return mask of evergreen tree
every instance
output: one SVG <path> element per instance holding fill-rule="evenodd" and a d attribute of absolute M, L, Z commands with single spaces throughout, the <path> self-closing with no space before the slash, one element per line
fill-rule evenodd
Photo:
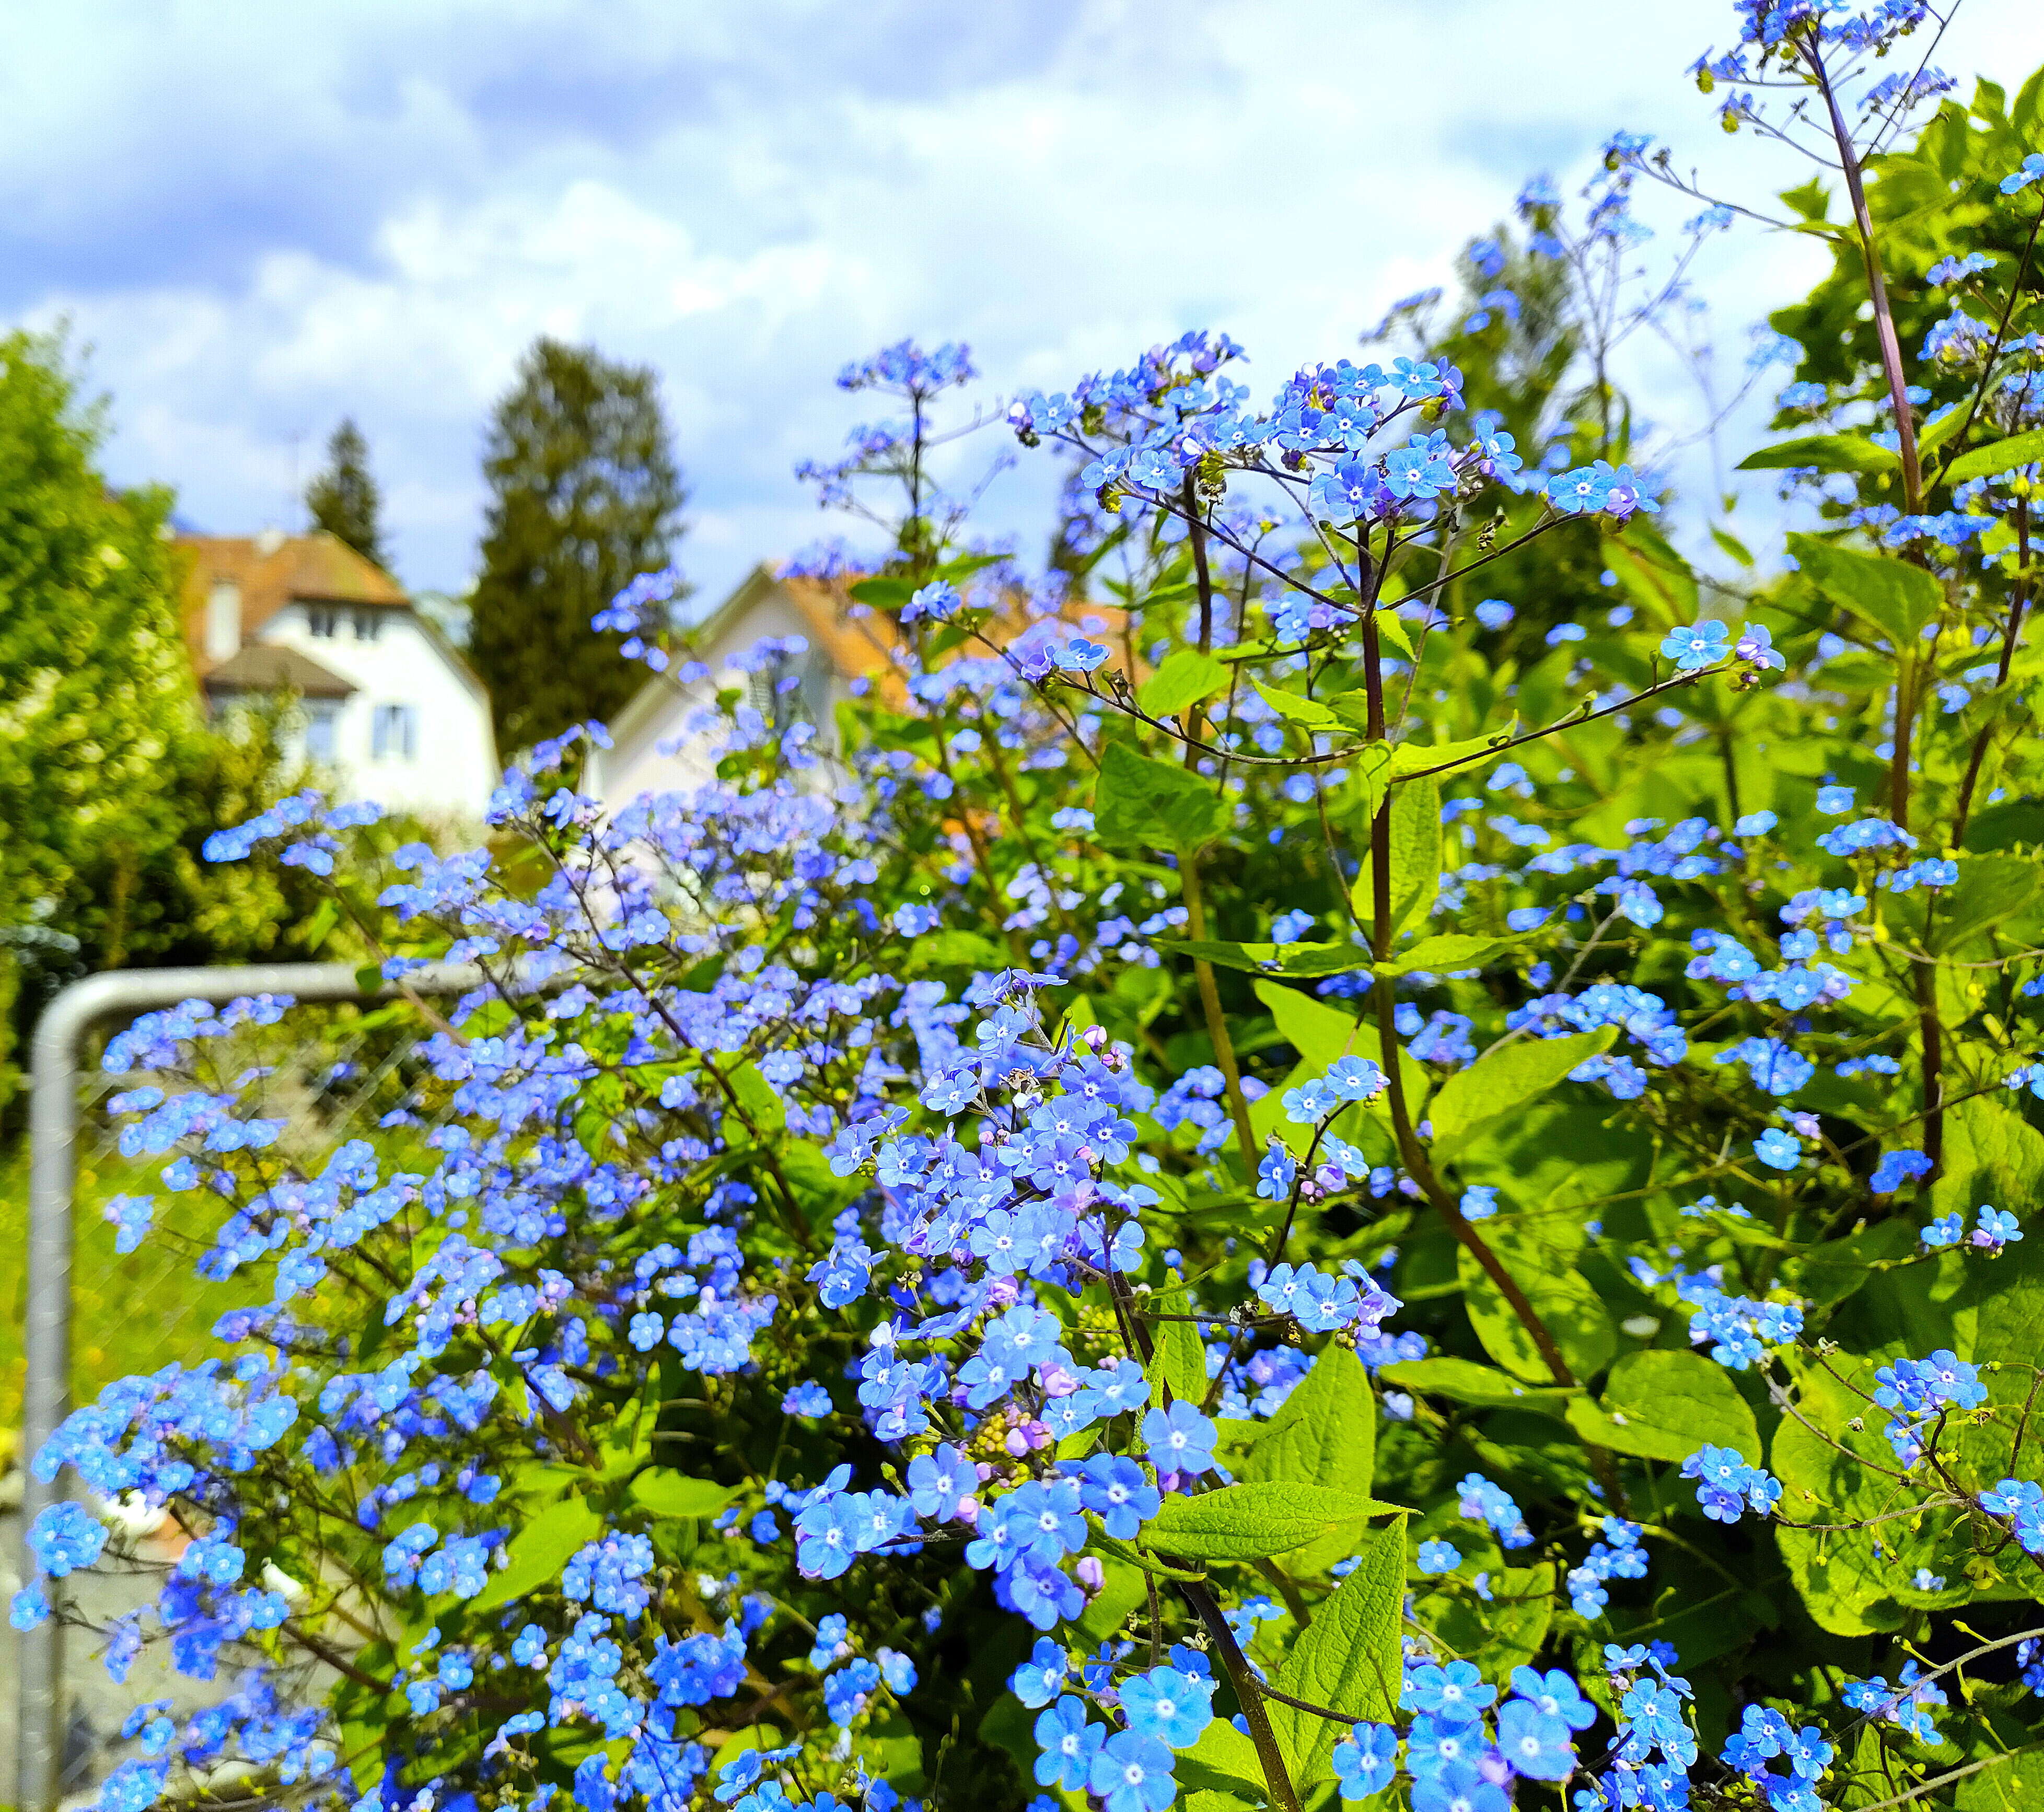
<path fill-rule="evenodd" d="M 594 350 L 541 337 L 527 354 L 513 386 L 497 406 L 486 447 L 484 471 L 491 490 L 467 654 L 491 693 L 500 748 L 508 751 L 529 746 L 578 720 L 611 716 L 640 684 L 644 672 L 590 627 L 590 618 L 635 576 L 667 565 L 686 497 L 651 369 L 608 361 Z"/>
<path fill-rule="evenodd" d="M 369 469 L 367 443 L 352 418 L 343 418 L 328 442 L 328 466 L 310 482 L 304 498 L 316 526 L 330 532 L 380 566 L 388 566 L 382 540 L 380 491 Z"/>

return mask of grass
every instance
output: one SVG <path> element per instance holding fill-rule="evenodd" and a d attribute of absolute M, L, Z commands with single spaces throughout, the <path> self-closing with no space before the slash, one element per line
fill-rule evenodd
<path fill-rule="evenodd" d="M 192 1263 L 218 1223 L 218 1212 L 206 1216 L 208 1199 L 195 1194 L 169 1195 L 154 1183 L 160 1159 L 134 1164 L 110 1151 L 79 1166 L 75 1196 L 71 1393 L 73 1404 L 91 1401 L 110 1381 L 176 1361 L 190 1362 L 218 1349 L 209 1335 L 219 1315 L 268 1295 L 259 1274 L 211 1284 L 196 1276 Z M 25 1139 L 0 1154 L 0 1470 L 17 1443 L 23 1382 L 23 1330 L 27 1294 L 28 1147 Z M 156 1195 L 158 1225 L 136 1251 L 123 1255 L 115 1250 L 116 1229 L 102 1215 L 106 1200 L 123 1193 Z"/>

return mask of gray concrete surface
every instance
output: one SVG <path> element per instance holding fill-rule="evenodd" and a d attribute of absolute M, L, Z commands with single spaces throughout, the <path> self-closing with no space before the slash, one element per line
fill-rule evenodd
<path fill-rule="evenodd" d="M 229 1683 L 203 1683 L 179 1678 L 170 1667 L 162 1644 L 146 1645 L 123 1685 L 112 1681 L 102 1663 L 97 1638 L 88 1630 L 70 1629 L 63 1635 L 65 1721 L 62 1787 L 65 1803 L 79 1806 L 91 1801 L 99 1782 L 122 1760 L 139 1751 L 119 1737 L 121 1723 L 135 1705 L 153 1699 L 168 1698 L 186 1714 L 222 1695 Z M 10 1624 L 0 1616 L 0 1806 L 11 1803 L 15 1789 L 19 1638 Z M 74 1577 L 79 1611 L 98 1623 L 153 1599 L 156 1588 L 151 1575 Z M 12 1598 L 26 1563 L 19 1507 L 18 1471 L 0 1478 L 0 1605 Z"/>

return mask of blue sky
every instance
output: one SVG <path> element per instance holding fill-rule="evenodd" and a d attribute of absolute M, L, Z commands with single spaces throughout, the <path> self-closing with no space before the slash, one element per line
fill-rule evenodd
<path fill-rule="evenodd" d="M 1048 0 L 972 8 L 926 0 L 374 0 L 82 4 L 17 12 L 0 76 L 0 311 L 36 325 L 68 318 L 113 407 L 113 477 L 169 482 L 186 518 L 221 533 L 302 523 L 293 497 L 338 416 L 352 412 L 371 440 L 400 576 L 416 588 L 459 589 L 471 570 L 479 520 L 481 424 L 536 333 L 561 334 L 657 367 L 694 495 L 682 563 L 713 600 L 757 559 L 784 555 L 828 528 L 789 474 L 795 459 L 833 452 L 863 410 L 830 382 L 845 359 L 904 335 L 970 341 L 993 392 L 1059 384 L 1193 325 L 1224 328 L 1249 347 L 1259 389 L 1304 359 L 1342 355 L 1390 300 L 1439 278 L 1458 246 L 1504 214 L 1523 177 L 1544 168 L 1573 186 L 1612 129 L 1656 132 L 1731 195 L 1755 198 L 1793 176 L 1781 153 L 1719 133 L 1681 71 L 1701 48 L 1729 38 L 1724 0 L 1567 9 L 1516 0 Z M 1745 329 L 1810 271 L 1805 248 L 1748 232 L 1715 242 L 1701 280 L 1728 363 L 1743 355 Z M 2031 0 L 1969 0 L 1936 60 L 1953 74 L 2017 82 L 2044 59 L 2044 10 Z M 1050 471 L 1039 464 L 1001 479 L 989 521 L 1039 537 Z M 1650 408 L 1677 416 L 1690 406 L 1673 369 L 1647 348 L 1633 377 Z"/>

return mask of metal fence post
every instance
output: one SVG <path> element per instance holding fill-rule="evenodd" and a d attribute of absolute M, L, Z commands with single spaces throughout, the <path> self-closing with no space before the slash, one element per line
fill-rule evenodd
<path fill-rule="evenodd" d="M 86 977 L 60 991 L 39 1018 L 33 1038 L 28 1277 L 21 1461 L 24 1469 L 24 1534 L 40 1514 L 66 1495 L 63 1476 L 44 1483 L 31 1464 L 67 1413 L 79 1052 L 85 1035 L 94 1024 L 117 1015 L 139 1013 L 196 999 L 215 1004 L 259 993 L 289 995 L 299 1003 L 360 1003 L 390 995 L 390 987 L 365 990 L 348 964 L 304 964 L 113 972 Z M 59 1798 L 58 1766 L 63 1740 L 62 1631 L 58 1617 L 19 1637 L 18 1812 L 48 1812 Z M 476 987 L 487 978 L 471 966 L 433 965 L 406 977 L 406 988 L 421 993 L 454 993 Z M 23 1578 L 33 1578 L 35 1563 L 25 1553 Z"/>

